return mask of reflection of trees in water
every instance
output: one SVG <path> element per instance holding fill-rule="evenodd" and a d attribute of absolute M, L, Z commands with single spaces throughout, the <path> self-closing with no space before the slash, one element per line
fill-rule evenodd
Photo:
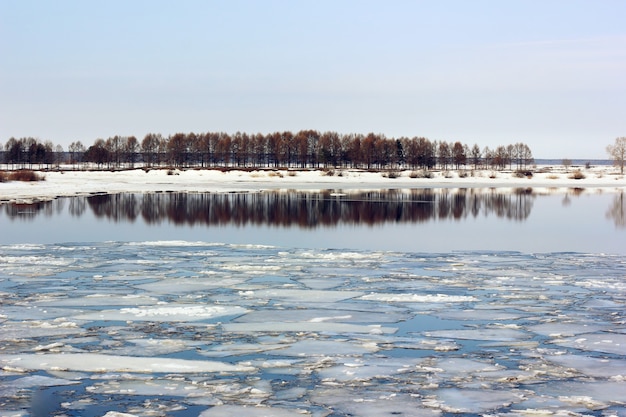
<path fill-rule="evenodd" d="M 147 224 L 155 224 L 166 221 L 181 225 L 242 225 L 251 224 L 262 225 L 311 227 L 344 224 L 365 224 L 372 225 L 387 222 L 403 222 L 412 223 L 443 219 L 459 220 L 469 217 L 494 215 L 513 220 L 524 220 L 529 216 L 535 196 L 531 192 L 499 193 L 495 191 L 471 190 L 432 190 L 424 189 L 407 191 L 372 191 L 346 194 L 298 192 L 225 193 L 221 194 L 203 193 L 175 193 L 99 195 L 86 198 L 89 206 L 96 216 L 109 218 L 115 221 L 133 221 L 140 216 Z"/>
<path fill-rule="evenodd" d="M 235 225 L 255 224 L 262 225 L 311 227 L 344 224 L 365 224 L 372 225 L 386 222 L 415 223 L 446 219 L 462 220 L 469 217 L 494 216 L 515 220 L 524 220 L 529 216 L 535 196 L 529 190 L 520 190 L 513 193 L 503 193 L 492 190 L 468 189 L 455 190 L 443 189 L 421 189 L 405 191 L 395 190 L 356 192 L 346 194 L 303 192 L 214 193 L 101 194 L 25 204 L 6 204 L 1 207 L 8 217 L 29 219 L 41 214 L 51 216 L 67 209 L 71 216 L 81 216 L 89 208 L 97 217 L 106 218 L 115 222 L 133 222 L 139 217 L 149 224 L 156 224 L 166 221 L 176 224 Z"/>
<path fill-rule="evenodd" d="M 64 210 L 65 204 L 65 200 L 61 199 L 54 199 L 56 200 L 43 201 L 39 201 L 28 203 L 13 203 L 1 205 L 0 207 L 9 219 L 32 219 L 41 214 L 47 217 L 60 213 Z"/>
<path fill-rule="evenodd" d="M 616 227 L 621 228 L 626 228 L 626 207 L 624 203 L 624 192 L 621 192 L 614 197 L 614 198 L 606 213 L 606 217 L 609 219 L 612 219 Z"/>
<path fill-rule="evenodd" d="M 69 201 L 69 207 L 68 209 L 70 214 L 73 216 L 79 217 L 85 212 L 86 208 L 86 202 L 84 198 L 70 198 Z"/>
<path fill-rule="evenodd" d="M 134 222 L 138 215 L 142 204 L 140 197 L 136 194 L 99 194 L 87 198 L 87 202 L 96 217 L 104 217 L 116 222 L 126 221 L 129 222 Z"/>

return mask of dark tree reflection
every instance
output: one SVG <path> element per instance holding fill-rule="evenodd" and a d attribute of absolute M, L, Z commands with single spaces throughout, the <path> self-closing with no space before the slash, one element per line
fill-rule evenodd
<path fill-rule="evenodd" d="M 134 222 L 138 216 L 142 202 L 142 196 L 135 194 L 99 194 L 87 198 L 87 202 L 96 217 L 104 217 L 115 222 L 124 222 L 122 221 Z"/>
<path fill-rule="evenodd" d="M 606 213 L 606 217 L 613 220 L 614 223 L 617 228 L 626 228 L 626 207 L 624 203 L 624 192 L 621 192 L 615 196 L 609 208 Z"/>
<path fill-rule="evenodd" d="M 179 225 L 263 225 L 310 228 L 343 224 L 360 224 L 373 225 L 388 222 L 415 223 L 446 219 L 460 220 L 468 217 L 489 216 L 494 215 L 512 220 L 522 221 L 529 216 L 535 196 L 530 192 L 523 190 L 513 193 L 499 193 L 495 191 L 461 190 L 457 191 L 424 189 L 405 191 L 373 191 L 345 194 L 340 194 L 329 191 L 320 193 L 296 192 L 222 193 L 175 193 L 99 195 L 86 197 L 87 204 L 97 217 L 103 217 L 116 221 L 133 221 L 140 216 L 147 224 L 156 224 L 166 221 Z"/>
<path fill-rule="evenodd" d="M 133 222 L 139 218 L 147 224 L 158 224 L 166 221 L 178 225 L 262 225 L 310 228 L 343 224 L 358 224 L 375 225 L 387 222 L 406 223 L 416 223 L 447 219 L 460 220 L 482 216 L 495 216 L 517 221 L 524 221 L 530 214 L 535 196 L 531 190 L 518 190 L 512 193 L 504 193 L 493 190 L 469 189 L 454 190 L 444 189 L 420 189 L 416 190 L 392 190 L 343 193 L 325 192 L 194 193 L 102 194 L 64 199 L 28 204 L 6 204 L 1 207 L 9 218 L 33 218 L 41 213 L 48 216 L 66 209 L 73 216 L 81 216 L 89 210 L 97 217 L 117 222 Z"/>
<path fill-rule="evenodd" d="M 9 219 L 15 219 L 26 220 L 33 219 L 37 216 L 42 214 L 47 217 L 51 216 L 62 211 L 65 203 L 61 200 L 57 199 L 58 200 L 44 201 L 38 201 L 30 203 L 15 203 L 5 204 L 0 207 Z"/>

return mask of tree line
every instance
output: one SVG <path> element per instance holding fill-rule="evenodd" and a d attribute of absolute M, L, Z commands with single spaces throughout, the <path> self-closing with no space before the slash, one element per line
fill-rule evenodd
<path fill-rule="evenodd" d="M 114 136 L 107 139 L 97 139 L 88 147 L 77 141 L 70 144 L 67 151 L 49 142 L 42 143 L 34 138 L 10 138 L 4 146 L 3 163 L 24 167 L 36 164 L 72 164 L 91 163 L 100 168 L 110 169 L 134 166 L 139 163 L 147 167 L 163 166 L 212 168 L 221 167 L 254 168 L 353 168 L 377 170 L 388 169 L 437 169 L 485 168 L 502 170 L 508 168 L 524 169 L 535 162 L 532 153 L 527 144 L 521 143 L 498 146 L 492 149 L 475 144 L 471 147 L 460 142 L 432 141 L 423 137 L 412 137 L 388 138 L 382 134 L 342 134 L 335 132 L 319 132 L 315 130 L 302 130 L 295 133 L 288 131 L 260 134 L 212 132 L 202 133 L 178 133 L 168 136 L 148 132 L 141 141 L 134 136 Z"/>

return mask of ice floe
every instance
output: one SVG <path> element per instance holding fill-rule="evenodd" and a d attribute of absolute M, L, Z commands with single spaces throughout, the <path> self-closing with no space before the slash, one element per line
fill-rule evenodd
<path fill-rule="evenodd" d="M 454 303 L 478 301 L 477 297 L 469 296 L 464 296 L 441 294 L 370 294 L 360 297 L 365 300 L 372 300 L 390 302 L 399 302 L 408 303 L 412 302 L 443 303 Z"/>
<path fill-rule="evenodd" d="M 88 372 L 128 372 L 151 373 L 187 373 L 210 372 L 250 372 L 256 370 L 252 366 L 234 365 L 222 362 L 151 357 L 137 357 L 87 353 L 77 353 L 75 354 L 36 354 L 0 355 L 0 363 L 4 366 L 16 369 L 33 370 L 70 370 Z"/>
<path fill-rule="evenodd" d="M 626 334 L 614 333 L 586 333 L 578 337 L 571 337 L 554 340 L 553 343 L 561 346 L 584 350 L 622 355 L 626 352 Z"/>
<path fill-rule="evenodd" d="M 574 255 L 565 253 L 535 255 L 513 252 L 428 254 L 286 249 L 253 245 L 228 245 L 198 242 L 157 242 L 3 246 L 0 263 L 0 401 L 3 415 L 28 415 L 31 399 L 58 397 L 56 413 L 98 415 L 271 416 L 420 416 L 463 415 L 508 416 L 623 415 L 626 408 L 622 394 L 626 388 L 626 347 L 625 294 L 619 283 L 623 279 L 626 260 L 617 256 Z M 110 399 L 111 409 L 95 408 L 102 398 Z"/>
<path fill-rule="evenodd" d="M 216 406 L 205 411 L 200 414 L 199 417 L 302 417 L 310 414 L 298 409 L 287 409 L 275 407 L 261 406 L 244 406 L 223 405 L 219 406 Z"/>
<path fill-rule="evenodd" d="M 106 320 L 161 321 L 191 321 L 211 319 L 222 316 L 239 315 L 244 314 L 247 310 L 237 306 L 221 306 L 215 305 L 211 306 L 203 305 L 171 305 L 167 304 L 151 307 L 124 308 L 117 310 L 105 310 L 76 316 L 75 318 L 81 320 Z"/>

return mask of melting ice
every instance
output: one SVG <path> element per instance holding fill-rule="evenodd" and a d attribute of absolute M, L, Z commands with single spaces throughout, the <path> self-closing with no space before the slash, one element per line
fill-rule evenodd
<path fill-rule="evenodd" d="M 17 245 L 0 247 L 0 416 L 86 415 L 91 416 L 312 416 L 571 415 L 626 416 L 626 259 L 618 256 L 560 253 L 538 255 L 506 252 L 435 254 L 299 250 L 250 245 L 229 245 L 178 241 L 49 245 Z"/>

